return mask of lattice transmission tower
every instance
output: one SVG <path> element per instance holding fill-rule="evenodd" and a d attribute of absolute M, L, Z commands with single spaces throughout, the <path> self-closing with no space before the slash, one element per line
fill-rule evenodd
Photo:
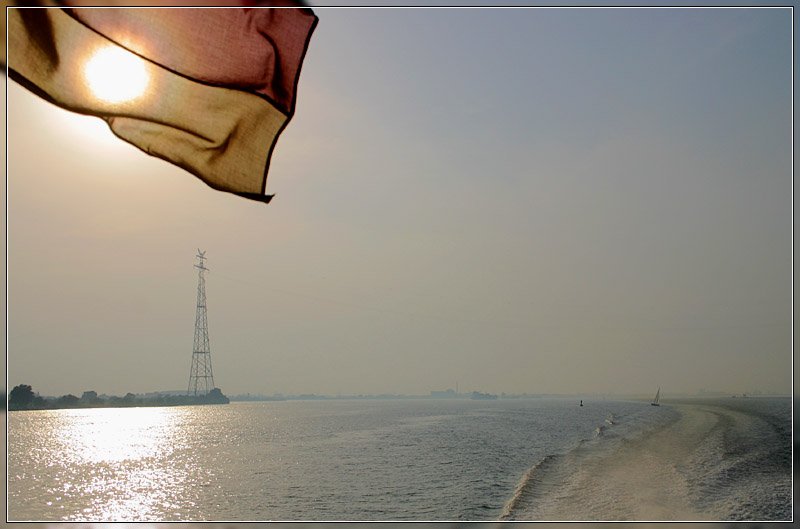
<path fill-rule="evenodd" d="M 211 356 L 209 343 L 206 300 L 204 272 L 208 270 L 205 266 L 205 252 L 198 250 L 197 258 L 199 262 L 193 266 L 199 270 L 198 275 L 196 318 L 193 349 L 188 391 L 189 395 L 207 395 L 214 387 L 213 372 L 211 362 Z"/>

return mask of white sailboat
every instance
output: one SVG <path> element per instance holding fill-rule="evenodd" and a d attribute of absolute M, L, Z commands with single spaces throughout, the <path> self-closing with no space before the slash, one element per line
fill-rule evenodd
<path fill-rule="evenodd" d="M 659 399 L 660 401 L 660 387 L 659 387 L 655 396 L 652 402 L 651 403 L 652 406 L 660 406 Z"/>

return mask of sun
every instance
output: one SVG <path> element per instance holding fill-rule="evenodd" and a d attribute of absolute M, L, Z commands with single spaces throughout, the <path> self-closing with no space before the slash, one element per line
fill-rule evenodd
<path fill-rule="evenodd" d="M 95 97 L 109 103 L 119 103 L 134 100 L 143 94 L 149 82 L 149 78 L 144 61 L 135 55 L 118 47 L 104 47 L 95 52 L 85 64 L 84 73 L 90 89 Z"/>

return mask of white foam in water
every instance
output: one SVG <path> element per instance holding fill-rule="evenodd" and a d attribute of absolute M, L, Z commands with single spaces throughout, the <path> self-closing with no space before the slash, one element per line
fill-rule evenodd
<path fill-rule="evenodd" d="M 522 478 L 502 514 L 502 520 L 726 520 L 789 520 L 791 516 L 791 461 L 789 399 L 714 400 L 689 402 L 645 411 L 639 416 L 598 427 L 598 436 L 568 452 L 533 466 Z"/>

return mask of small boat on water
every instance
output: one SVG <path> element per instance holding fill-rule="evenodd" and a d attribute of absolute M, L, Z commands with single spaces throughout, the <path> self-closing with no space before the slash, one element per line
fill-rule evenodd
<path fill-rule="evenodd" d="M 659 387 L 655 396 L 652 402 L 651 403 L 652 406 L 660 406 L 660 387 Z"/>

